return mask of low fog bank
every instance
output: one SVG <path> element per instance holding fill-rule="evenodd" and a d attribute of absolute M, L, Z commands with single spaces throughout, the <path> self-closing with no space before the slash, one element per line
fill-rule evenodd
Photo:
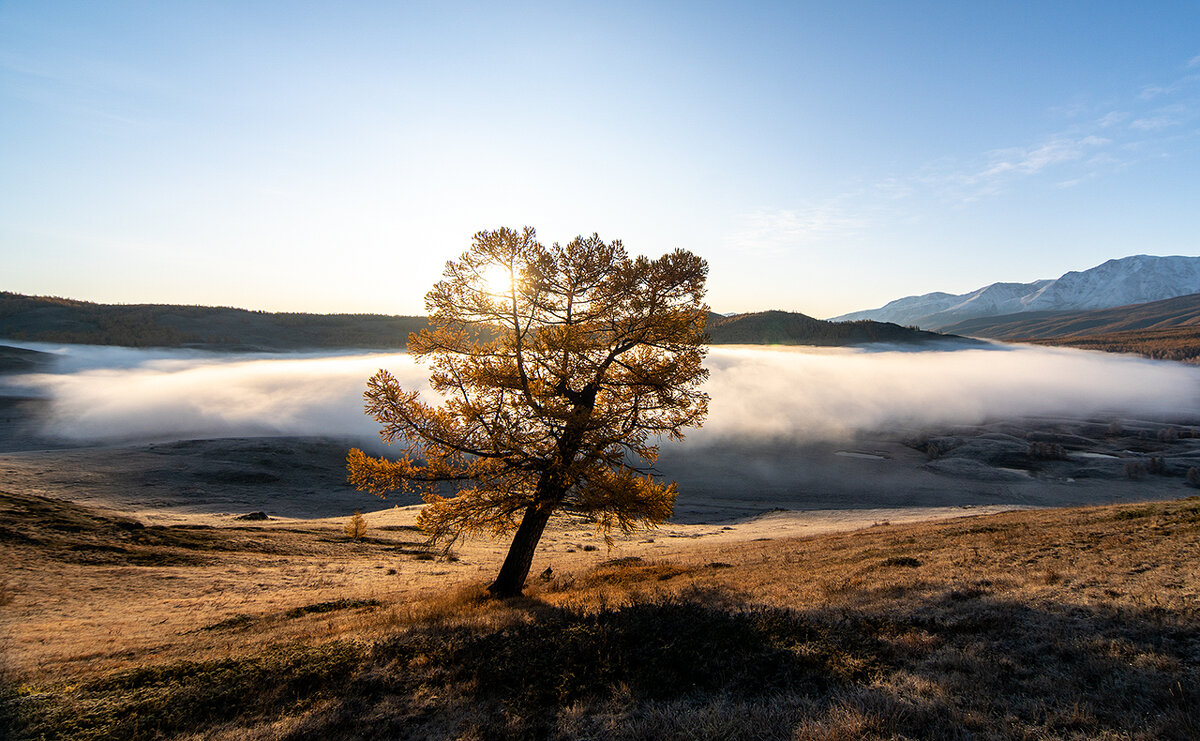
<path fill-rule="evenodd" d="M 366 379 L 382 367 L 391 370 L 403 383 L 428 391 L 426 375 L 405 353 L 241 354 L 180 350 L 22 344 L 55 357 L 48 372 L 4 377 L 0 394 L 44 399 L 40 433 L 50 438 L 76 442 L 150 442 L 202 438 L 270 436 L 327 436 L 371 440 L 377 436 L 377 425 L 362 413 L 362 397 Z"/>
<path fill-rule="evenodd" d="M 863 433 L 900 428 L 920 429 L 1028 416 L 1120 415 L 1165 418 L 1200 417 L 1200 367 L 1060 348 L 1000 346 L 994 349 L 935 350 L 920 352 L 850 349 L 715 347 L 709 353 L 711 411 L 705 427 L 689 432 L 687 446 L 771 441 L 806 442 L 846 440 Z M 44 434 L 69 441 L 136 442 L 237 436 L 316 435 L 374 439 L 377 425 L 361 412 L 365 380 L 381 367 L 389 370 L 407 387 L 428 390 L 426 371 L 403 353 L 237 355 L 186 351 L 27 344 L 56 357 L 50 372 L 7 376 L 5 393 L 45 398 Z"/>
<path fill-rule="evenodd" d="M 1033 346 L 995 345 L 984 348 L 914 352 L 881 349 L 805 349 L 714 348 L 709 357 L 711 406 L 707 425 L 688 436 L 694 442 L 720 442 L 728 440 L 817 441 L 850 439 L 861 433 L 978 424 L 987 420 L 1064 416 L 1131 416 L 1190 419 L 1200 415 L 1200 368 L 1132 356 Z"/>
<path fill-rule="evenodd" d="M 1156 420 L 1196 424 L 1200 417 L 1200 367 L 1059 348 L 999 346 L 991 349 L 908 350 L 716 347 L 709 354 L 710 419 L 702 429 L 689 431 L 685 443 L 665 445 L 657 470 L 681 485 L 676 521 L 726 522 L 781 507 L 792 509 L 899 508 L 985 505 L 1052 506 L 1164 496 L 1184 487 L 1182 470 L 1200 463 L 1200 441 L 1189 438 L 1163 453 L 1173 476 L 1146 482 L 1127 480 L 1122 467 L 1147 455 L 1139 438 L 1156 436 L 1155 424 L 1128 423 L 1126 433 L 1084 447 L 1094 456 L 1016 466 L 1028 456 L 1027 427 L 996 422 L 1023 418 Z M 77 497 L 83 492 L 75 472 L 109 470 L 111 485 L 100 494 L 136 507 L 167 507 L 173 491 L 190 507 L 268 509 L 311 516 L 343 514 L 370 501 L 344 484 L 344 451 L 355 444 L 381 452 L 375 423 L 361 412 L 366 378 L 385 367 L 406 386 L 428 393 L 427 372 L 402 353 L 235 355 L 185 351 L 35 346 L 56 358 L 44 372 L 0 376 L 0 451 L 43 450 L 43 439 L 58 440 L 75 451 L 47 451 L 20 458 L 34 484 L 60 475 Z M 907 443 L 923 431 L 938 434 L 987 422 L 967 435 L 976 439 L 936 461 Z M 1096 425 L 1050 423 L 1040 427 L 1080 435 Z M 166 443 L 117 449 L 80 448 L 95 443 Z"/>

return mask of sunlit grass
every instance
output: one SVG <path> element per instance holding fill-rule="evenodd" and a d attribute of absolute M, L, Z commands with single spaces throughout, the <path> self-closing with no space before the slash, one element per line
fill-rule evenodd
<path fill-rule="evenodd" d="M 130 738 L 504 738 L 955 738 L 1188 738 L 1200 733 L 1194 711 L 1200 701 L 1200 663 L 1193 648 L 1200 621 L 1200 498 L 1132 505 L 1019 512 L 805 538 L 729 543 L 681 540 L 677 551 L 653 558 L 580 553 L 532 583 L 525 598 L 503 602 L 484 598 L 484 563 L 422 561 L 394 550 L 409 531 L 385 531 L 374 543 L 353 543 L 330 527 L 226 530 L 164 532 L 148 552 L 201 551 L 209 561 L 167 567 L 81 562 L 71 543 L 117 544 L 111 520 L 96 512 L 48 509 L 38 531 L 27 521 L 6 531 L 4 557 L 39 558 L 44 579 L 19 571 L 10 579 L 5 651 L 11 655 L 1 704 L 7 737 Z M 124 627 L 123 609 L 159 626 L 157 638 L 135 632 L 102 643 L 57 612 L 81 591 L 94 602 L 93 622 Z M 381 588 L 409 573 L 411 589 Z M 124 591 L 90 590 L 116 577 Z M 12 533 L 45 538 L 40 544 L 23 541 Z"/>

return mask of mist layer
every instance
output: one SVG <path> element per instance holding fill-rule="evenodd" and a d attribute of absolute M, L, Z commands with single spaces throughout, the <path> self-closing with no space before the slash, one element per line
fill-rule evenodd
<path fill-rule="evenodd" d="M 693 438 L 747 437 L 792 440 L 840 439 L 862 432 L 888 431 L 896 427 L 933 428 L 995 420 L 1042 416 L 1102 416 L 1191 417 L 1200 412 L 1200 368 L 1177 363 L 1071 349 L 997 344 L 985 349 L 926 351 L 716 348 L 710 353 L 711 378 L 707 388 L 712 397 L 709 421 Z"/>
<path fill-rule="evenodd" d="M 710 416 L 702 429 L 689 432 L 690 442 L 715 442 L 723 439 L 830 440 L 899 426 L 925 428 L 1028 416 L 1115 415 L 1176 418 L 1200 416 L 1200 369 L 1182 364 L 1057 348 L 998 346 L 992 349 L 917 352 L 851 349 L 712 348 L 709 355 Z M 10 377 L 10 389 L 47 398 L 50 405 L 44 433 L 72 441 L 118 442 L 261 435 L 323 435 L 374 438 L 377 425 L 361 411 L 365 380 L 381 368 L 390 370 L 406 388 L 420 388 L 428 395 L 427 371 L 404 354 L 278 355 L 250 356 L 69 346 L 52 349 L 59 358 L 53 372 Z"/>

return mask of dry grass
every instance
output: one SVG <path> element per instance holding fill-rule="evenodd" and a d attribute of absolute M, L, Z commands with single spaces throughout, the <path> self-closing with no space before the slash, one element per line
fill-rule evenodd
<path fill-rule="evenodd" d="M 1182 326 L 1163 329 L 1149 329 L 1112 332 L 1082 336 L 1046 338 L 1024 338 L 1011 341 L 1048 345 L 1073 347 L 1081 349 L 1111 352 L 1139 354 L 1150 358 L 1195 363 L 1200 361 L 1200 326 Z"/>
<path fill-rule="evenodd" d="M 574 554 L 547 579 L 533 578 L 526 598 L 503 603 L 481 598 L 491 563 L 422 561 L 410 531 L 390 531 L 354 544 L 335 528 L 163 529 L 146 542 L 130 541 L 120 519 L 55 502 L 8 496 L 0 554 L 6 563 L 5 688 L 0 699 L 0 734 L 16 738 L 647 738 L 1196 738 L 1200 730 L 1200 499 L 1078 509 L 1015 512 L 937 523 L 880 526 L 846 534 L 713 545 L 683 539 L 670 557 L 598 560 L 603 554 Z"/>

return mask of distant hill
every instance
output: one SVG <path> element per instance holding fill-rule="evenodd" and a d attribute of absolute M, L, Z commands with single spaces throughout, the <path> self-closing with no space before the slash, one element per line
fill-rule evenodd
<path fill-rule="evenodd" d="M 403 349 L 409 333 L 428 325 L 425 317 L 360 314 L 337 314 L 269 313 L 231 308 L 145 304 L 137 305 L 111 305 L 49 297 L 34 297 L 0 291 L 0 339 L 141 347 L 201 347 L 226 350 L 293 350 L 340 348 Z"/>
<path fill-rule="evenodd" d="M 1195 326 L 1200 328 L 1200 293 L 1158 301 L 1085 311 L 1033 312 L 974 318 L 946 326 L 945 331 L 969 336 L 1008 340 L 1034 338 L 1072 338 L 1104 334 L 1155 331 Z"/>
<path fill-rule="evenodd" d="M 769 344 L 839 346 L 881 342 L 902 343 L 919 343 L 956 338 L 941 334 L 902 327 L 895 324 L 871 321 L 835 322 L 816 319 L 803 314 L 777 311 L 727 316 L 710 314 L 707 328 L 712 344 Z"/>
<path fill-rule="evenodd" d="M 0 337 L 12 340 L 145 347 L 201 347 L 219 350 L 290 350 L 348 348 L 403 349 L 409 333 L 428 326 L 426 317 L 359 314 L 332 314 L 272 313 L 220 307 L 160 305 L 108 305 L 58 298 L 34 297 L 0 291 Z M 775 344 L 836 346 L 879 342 L 918 343 L 948 339 L 945 335 L 871 321 L 835 323 L 796 313 L 770 311 L 728 316 L 709 313 L 707 329 L 713 344 Z"/>
<path fill-rule="evenodd" d="M 868 319 L 954 332 L 951 328 L 971 318 L 1034 312 L 1092 310 L 1157 301 L 1200 292 L 1200 257 L 1137 255 L 1111 260 L 1085 271 L 1071 271 L 1054 280 L 1040 280 L 1029 283 L 994 283 L 966 294 L 934 293 L 897 299 L 877 309 L 856 312 L 836 317 L 832 321 Z"/>
<path fill-rule="evenodd" d="M 49 364 L 52 358 L 51 354 L 21 348 L 17 348 L 0 345 L 0 373 L 20 372 L 22 373 L 36 371 Z"/>
<path fill-rule="evenodd" d="M 951 325 L 947 330 L 971 336 L 1035 344 L 1065 346 L 1100 351 L 1138 354 L 1155 359 L 1174 360 L 1195 363 L 1200 361 L 1200 293 L 1166 300 L 1090 311 L 1068 312 L 1037 312 L 978 318 Z"/>
<path fill-rule="evenodd" d="M 1072 347 L 1079 349 L 1121 353 L 1136 354 L 1155 359 L 1180 361 L 1190 363 L 1200 363 L 1200 326 L 1191 325 L 1170 328 L 1127 331 L 1090 335 L 1047 338 L 1024 338 L 1018 341 L 1034 344 Z"/>

